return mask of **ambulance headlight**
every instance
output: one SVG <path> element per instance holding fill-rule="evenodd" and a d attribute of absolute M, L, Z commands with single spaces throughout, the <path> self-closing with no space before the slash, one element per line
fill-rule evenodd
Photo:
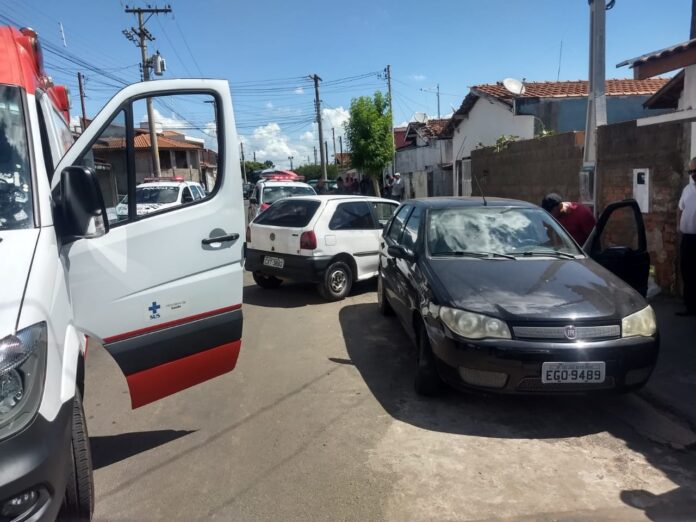
<path fill-rule="evenodd" d="M 31 421 L 38 410 L 40 403 L 45 371 L 47 344 L 47 326 L 45 322 L 41 322 L 0 339 L 0 439 L 12 434 L 22 429 Z"/>

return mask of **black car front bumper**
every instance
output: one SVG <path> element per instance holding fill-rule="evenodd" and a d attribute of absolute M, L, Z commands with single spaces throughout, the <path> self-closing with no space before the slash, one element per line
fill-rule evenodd
<path fill-rule="evenodd" d="M 301 282 L 308 282 L 317 283 L 322 280 L 324 273 L 332 258 L 331 256 L 305 256 L 291 255 L 251 249 L 246 249 L 245 256 L 245 269 L 250 272 L 261 273 L 268 276 L 274 276 L 283 279 L 289 279 Z M 283 268 L 277 268 L 264 265 L 264 258 L 267 256 L 283 259 Z"/>
<path fill-rule="evenodd" d="M 0 443 L 0 510 L 10 500 L 24 493 L 35 491 L 39 497 L 27 512 L 14 520 L 55 520 L 63 502 L 70 455 L 73 401 L 71 399 L 62 405 L 56 418 L 51 421 L 46 420 L 43 416 L 37 415 L 30 425 L 19 433 Z M 4 519 L 0 514 L 0 521 Z"/>
<path fill-rule="evenodd" d="M 440 376 L 453 387 L 463 389 L 477 389 L 500 393 L 523 394 L 545 394 L 582 393 L 616 391 L 622 392 L 639 388 L 646 383 L 656 363 L 659 347 L 659 337 L 635 337 L 584 343 L 528 341 L 524 340 L 495 340 L 465 341 L 454 337 L 440 325 L 436 326 L 430 325 L 428 329 Z M 547 362 L 589 362 L 604 361 L 606 370 L 605 379 L 603 383 L 542 383 L 542 363 Z"/>

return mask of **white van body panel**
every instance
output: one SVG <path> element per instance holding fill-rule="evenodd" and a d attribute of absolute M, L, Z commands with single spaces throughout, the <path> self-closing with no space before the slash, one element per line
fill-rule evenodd
<path fill-rule="evenodd" d="M 39 229 L 32 229 L 12 230 L 2 231 L 0 246 L 0 259 L 2 259 L 3 268 L 0 272 L 0 320 L 0 337 L 15 333 L 22 300 L 37 242 L 39 235 Z"/>

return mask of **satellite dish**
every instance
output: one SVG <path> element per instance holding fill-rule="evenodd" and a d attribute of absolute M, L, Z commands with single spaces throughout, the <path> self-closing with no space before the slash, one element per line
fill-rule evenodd
<path fill-rule="evenodd" d="M 514 95 L 521 95 L 525 93 L 526 89 L 524 85 L 521 81 L 514 78 L 505 78 L 502 83 L 505 89 Z"/>
<path fill-rule="evenodd" d="M 422 112 L 416 112 L 413 117 L 414 121 L 420 123 L 425 123 L 428 121 L 428 117 L 426 113 Z"/>

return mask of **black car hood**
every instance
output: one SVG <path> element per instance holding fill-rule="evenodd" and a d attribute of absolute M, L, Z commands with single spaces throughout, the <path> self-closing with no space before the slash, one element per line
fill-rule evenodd
<path fill-rule="evenodd" d="M 497 316 L 507 320 L 616 320 L 645 307 L 646 303 L 640 294 L 614 275 L 590 259 L 549 259 L 543 258 L 508 260 L 449 259 L 429 259 L 427 263 L 436 297 L 444 305 Z"/>

